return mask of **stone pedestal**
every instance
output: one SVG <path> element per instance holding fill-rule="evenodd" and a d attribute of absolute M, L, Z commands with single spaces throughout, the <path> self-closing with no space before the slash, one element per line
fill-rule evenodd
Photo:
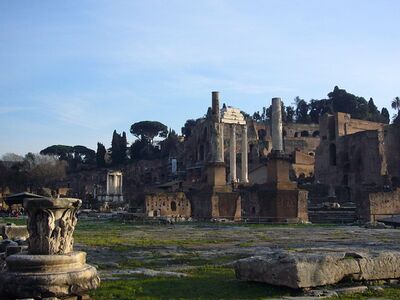
<path fill-rule="evenodd" d="M 213 186 L 225 186 L 226 184 L 226 170 L 225 163 L 221 162 L 209 162 L 206 167 L 207 169 L 207 181 L 208 185 Z"/>
<path fill-rule="evenodd" d="M 28 229 L 29 233 L 28 244 L 28 254 L 9 255 L 6 260 L 6 270 L 0 273 L 0 293 L 1 297 L 13 299 L 20 298 L 64 297 L 84 294 L 89 290 L 97 288 L 100 282 L 96 269 L 86 263 L 86 252 L 73 252 L 73 233 L 77 222 L 76 213 L 81 205 L 81 200 L 69 198 L 52 199 L 48 198 L 36 198 L 34 199 L 25 199 L 24 206 L 28 216 Z"/>
<path fill-rule="evenodd" d="M 6 258 L 7 268 L 7 272 L 1 275 L 1 281 L 0 286 L 2 291 L 2 295 L 19 298 L 65 297 L 71 295 L 78 295 L 85 294 L 88 290 L 95 289 L 99 284 L 99 280 L 96 269 L 92 266 L 86 264 L 86 253 L 82 252 L 73 252 L 63 255 L 36 255 L 22 254 L 12 255 Z"/>
<path fill-rule="evenodd" d="M 304 222 L 308 221 L 308 208 L 307 201 L 308 191 L 297 189 L 297 183 L 290 181 L 289 177 L 290 165 L 290 161 L 288 157 L 280 151 L 274 151 L 268 156 L 267 169 L 267 183 L 261 187 L 258 193 L 259 197 L 259 216 L 268 218 L 274 222 Z"/>
<path fill-rule="evenodd" d="M 294 182 L 290 182 L 289 175 L 291 164 L 288 157 L 280 151 L 274 151 L 268 156 L 267 169 L 267 184 L 270 188 L 281 189 L 296 189 L 298 185 Z"/>

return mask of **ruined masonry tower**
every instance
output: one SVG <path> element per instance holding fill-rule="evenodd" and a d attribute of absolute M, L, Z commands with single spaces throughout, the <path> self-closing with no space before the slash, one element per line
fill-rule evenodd
<path fill-rule="evenodd" d="M 298 189 L 296 183 L 290 181 L 289 174 L 291 166 L 290 159 L 283 151 L 283 142 L 281 108 L 281 98 L 272 98 L 272 124 L 271 128 L 272 140 L 272 152 L 268 155 L 267 170 L 267 183 L 263 186 L 259 192 L 260 198 L 260 208 L 261 206 L 260 216 L 270 218 L 274 221 L 299 222 L 308 221 L 307 197 L 308 191 Z"/>

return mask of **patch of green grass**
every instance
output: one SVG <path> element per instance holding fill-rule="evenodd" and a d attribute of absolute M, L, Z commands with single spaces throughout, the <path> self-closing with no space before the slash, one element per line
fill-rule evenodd
<path fill-rule="evenodd" d="M 91 295 L 94 300 L 117 299 L 121 300 L 128 299 L 262 299 L 285 295 L 292 295 L 297 294 L 290 290 L 273 287 L 262 284 L 237 281 L 234 274 L 234 270 L 230 268 L 208 266 L 204 266 L 190 271 L 188 277 L 182 278 L 161 277 L 149 278 L 138 277 L 134 279 L 109 281 L 103 282 L 98 290 L 92 292 Z"/>
<path fill-rule="evenodd" d="M 22 217 L 17 218 L 9 217 L 1 217 L 0 219 L 0 223 L 13 223 L 17 225 L 26 225 L 27 223 L 27 219 L 25 218 L 20 218 Z"/>
<path fill-rule="evenodd" d="M 255 243 L 253 242 L 244 242 L 239 244 L 236 246 L 243 247 L 250 247 L 255 245 Z"/>
<path fill-rule="evenodd" d="M 400 299 L 400 289 L 398 288 L 387 288 L 382 291 L 368 291 L 364 293 L 360 294 L 361 293 L 349 295 L 342 295 L 338 297 L 332 297 L 328 299 L 330 300 L 366 300 L 372 297 L 377 298 L 388 299 L 395 300 Z"/>
<path fill-rule="evenodd" d="M 79 222 L 74 235 L 75 242 L 89 246 L 108 247 L 118 251 L 124 251 L 134 248 L 132 247 L 146 248 L 172 246 L 188 247 L 193 246 L 198 246 L 210 244 L 229 243 L 233 243 L 236 239 L 220 235 L 215 235 L 211 234 L 190 238 L 186 237 L 182 238 L 177 238 L 173 235 L 167 234 L 161 235 L 156 238 L 142 231 L 143 226 L 136 226 L 131 224 L 121 223 L 112 220 L 98 221 L 85 221 Z M 169 227 L 163 227 L 166 231 Z"/>
<path fill-rule="evenodd" d="M 337 227 L 341 225 L 333 224 L 308 224 L 288 223 L 289 224 L 283 223 L 279 224 L 273 223 L 254 224 L 242 223 L 211 223 L 210 221 L 209 225 L 219 226 L 223 227 L 224 226 L 238 226 L 242 227 L 259 228 L 317 228 L 324 227 L 322 228 L 329 227 Z M 205 226 L 203 222 L 200 226 Z"/>

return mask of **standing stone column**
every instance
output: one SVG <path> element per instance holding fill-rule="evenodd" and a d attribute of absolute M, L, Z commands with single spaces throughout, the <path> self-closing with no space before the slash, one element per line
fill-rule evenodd
<path fill-rule="evenodd" d="M 236 182 L 237 178 L 236 173 L 236 129 L 235 125 L 231 125 L 231 129 L 230 146 L 230 181 L 232 182 Z"/>
<path fill-rule="evenodd" d="M 110 193 L 110 176 L 108 172 L 107 174 L 106 181 L 107 187 L 106 192 L 108 196 Z"/>
<path fill-rule="evenodd" d="M 246 123 L 243 127 L 242 134 L 242 159 L 241 174 L 241 178 L 242 182 L 247 183 L 248 181 L 248 148 L 247 129 L 247 125 Z"/>
<path fill-rule="evenodd" d="M 220 122 L 220 113 L 219 96 L 219 92 L 217 91 L 213 91 L 212 94 L 212 117 L 214 122 Z"/>
<path fill-rule="evenodd" d="M 224 149 L 224 125 L 221 121 L 220 126 L 220 139 L 221 137 L 220 144 L 220 158 L 223 163 L 224 161 L 225 156 Z"/>
<path fill-rule="evenodd" d="M 115 174 L 113 174 L 113 194 L 118 194 L 118 176 Z"/>
<path fill-rule="evenodd" d="M 212 94 L 212 108 L 211 113 L 212 111 L 211 117 L 212 121 L 211 144 L 211 162 L 222 162 L 224 161 L 221 148 L 223 148 L 221 141 L 222 124 L 220 121 L 219 97 L 219 92 L 213 91 Z"/>
<path fill-rule="evenodd" d="M 283 132 L 282 125 L 281 102 L 281 98 L 272 98 L 272 124 L 271 128 L 272 132 L 272 150 L 276 152 L 283 152 L 283 140 L 282 136 Z"/>
<path fill-rule="evenodd" d="M 121 196 L 122 194 L 122 175 L 123 174 L 119 175 L 119 187 L 118 192 Z"/>

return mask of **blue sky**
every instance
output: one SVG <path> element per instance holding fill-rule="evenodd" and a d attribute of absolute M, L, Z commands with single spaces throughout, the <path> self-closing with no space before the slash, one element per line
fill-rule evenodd
<path fill-rule="evenodd" d="M 233 0 L 183 1 L 118 1 L 87 0 L 65 1 L 0 0 L 0 155 L 9 152 L 24 154 L 29 151 L 36 152 L 52 144 L 85 145 L 94 149 L 98 141 L 109 147 L 113 130 L 128 132 L 128 141 L 134 141 L 129 132 L 130 125 L 140 120 L 158 120 L 178 131 L 187 119 L 202 117 L 211 103 L 211 91 L 219 90 L 223 102 L 251 113 L 270 103 L 271 97 L 280 96 L 289 105 L 294 97 L 322 99 L 336 85 L 364 98 L 373 97 L 378 107 L 389 106 L 392 99 L 400 94 L 400 1 L 337 1 L 287 0 L 239 1 Z"/>

